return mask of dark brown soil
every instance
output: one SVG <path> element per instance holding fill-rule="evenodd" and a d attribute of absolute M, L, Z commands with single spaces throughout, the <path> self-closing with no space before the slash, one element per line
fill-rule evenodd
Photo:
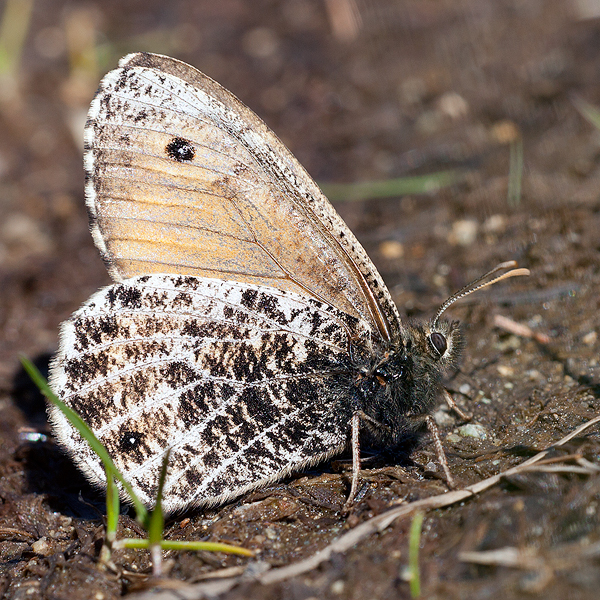
<path fill-rule="evenodd" d="M 456 482 L 462 487 L 509 468 L 556 441 L 600 412 L 600 313 L 600 132 L 580 116 L 574 101 L 579 98 L 600 106 L 600 13 L 592 15 L 594 3 L 528 0 L 259 0 L 104 2 L 35 1 L 21 60 L 0 81 L 0 589 L 5 598 L 111 599 L 148 585 L 149 561 L 144 551 L 119 552 L 114 557 L 116 572 L 98 565 L 104 502 L 54 445 L 48 431 L 43 400 L 20 369 L 17 354 L 24 351 L 44 372 L 57 343 L 57 326 L 94 291 L 110 281 L 89 235 L 83 201 L 81 142 L 85 111 L 100 79 L 127 51 L 148 50 L 169 54 L 193 64 L 230 89 L 267 121 L 319 182 L 353 182 L 460 169 L 466 176 L 452 188 L 427 195 L 335 204 L 379 268 L 404 315 L 427 318 L 450 292 L 503 260 L 514 259 L 532 270 L 532 277 L 500 285 L 451 313 L 462 321 L 468 341 L 461 372 L 447 384 L 455 399 L 482 427 L 480 437 L 464 437 L 459 418 L 444 410 L 436 413 Z M 600 477 L 589 473 L 531 473 L 508 478 L 474 499 L 425 515 L 420 558 L 422 593 L 425 598 L 597 598 L 600 581 Z M 436 457 L 426 434 L 398 453 L 373 453 L 367 462 L 361 498 L 348 516 L 340 512 L 348 487 L 348 462 L 334 461 L 217 510 L 186 515 L 168 524 L 167 538 L 208 539 L 242 544 L 259 552 L 251 568 L 285 565 L 306 557 L 402 498 L 408 502 L 445 491 L 429 464 Z M 302 576 L 266 587 L 247 578 L 223 598 L 357 599 L 410 597 L 406 576 L 410 519 L 403 519 Z M 170 579 L 193 582 L 222 567 L 245 566 L 249 560 L 214 554 L 170 555 Z M 574 466 L 578 456 L 599 465 L 600 443 L 597 426 L 551 455 Z M 482 566 L 460 560 L 459 553 L 515 548 L 534 559 Z M 524 160 L 521 196 L 508 197 L 510 145 L 522 138 Z M 495 314 L 507 317 L 550 339 L 518 337 L 494 327 Z M 342 27 L 339 14 L 349 7 L 358 10 L 354 29 Z M 134 535 L 136 525 L 124 515 L 122 535 Z"/>

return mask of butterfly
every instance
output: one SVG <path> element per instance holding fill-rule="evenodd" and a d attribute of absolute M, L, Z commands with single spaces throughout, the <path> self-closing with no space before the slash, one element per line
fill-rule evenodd
<path fill-rule="evenodd" d="M 162 504 L 167 512 L 222 503 L 333 456 L 351 444 L 354 458 L 353 491 L 358 477 L 358 434 L 382 446 L 392 446 L 424 423 L 442 392 L 443 375 L 457 364 L 462 344 L 458 323 L 439 319 L 450 299 L 430 322 L 404 324 L 383 280 L 360 244 L 301 165 L 258 117 L 227 90 L 191 66 L 166 56 L 138 52 L 122 59 L 117 68 L 106 75 L 90 107 L 85 133 L 86 200 L 93 238 L 115 283 L 94 294 L 61 328 L 59 348 L 51 365 L 50 382 L 55 393 L 87 422 L 144 503 L 153 505 L 164 455 L 171 451 Z M 50 408 L 50 419 L 57 439 L 92 483 L 102 487 L 106 479 L 100 460 L 57 408 Z"/>

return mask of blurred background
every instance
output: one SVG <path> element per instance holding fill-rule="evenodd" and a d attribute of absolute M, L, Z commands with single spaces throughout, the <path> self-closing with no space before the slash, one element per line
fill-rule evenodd
<path fill-rule="evenodd" d="M 487 301 L 454 309 L 470 333 L 464 368 L 480 380 L 457 386 L 467 398 L 476 399 L 488 421 L 516 434 L 510 443 L 531 443 L 532 430 L 519 431 L 513 414 L 558 402 L 552 427 L 574 427 L 582 417 L 598 409 L 599 364 L 600 202 L 600 70 L 600 0 L 180 0 L 114 1 L 6 0 L 0 3 L 0 428 L 3 465 L 12 465 L 23 438 L 16 434 L 31 426 L 47 432 L 42 403 L 32 404 L 19 377 L 18 351 L 27 353 L 45 370 L 51 353 L 57 348 L 58 324 L 109 279 L 89 234 L 83 198 L 82 138 L 87 109 L 102 76 L 126 53 L 143 50 L 167 54 L 194 65 L 237 95 L 269 125 L 321 185 L 381 271 L 403 315 L 429 316 L 448 294 L 503 260 L 515 259 L 533 271 L 531 279 L 494 287 Z M 499 310 L 527 327 L 529 338 L 552 342 L 550 351 L 495 330 L 491 314 Z M 531 414 L 537 428 L 548 422 Z M 479 388 L 498 405 L 477 395 Z M 582 393 L 581 407 L 571 399 Z"/>

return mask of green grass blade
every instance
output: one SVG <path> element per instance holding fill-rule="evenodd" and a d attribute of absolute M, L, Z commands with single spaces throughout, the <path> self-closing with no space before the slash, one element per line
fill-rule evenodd
<path fill-rule="evenodd" d="M 357 201 L 369 199 L 401 196 L 409 194 L 422 194 L 431 193 L 458 182 L 463 176 L 458 170 L 448 170 L 427 175 L 407 177 L 377 181 L 358 182 L 349 184 L 329 183 L 320 186 L 324 194 L 332 201 Z"/>
<path fill-rule="evenodd" d="M 31 20 L 33 5 L 33 0 L 8 0 L 5 4 L 4 9 L 0 23 L 0 75 L 15 75 L 19 68 L 24 47 Z"/>
<path fill-rule="evenodd" d="M 519 207 L 521 200 L 522 179 L 523 171 L 523 142 L 520 136 L 511 143 L 510 146 L 508 184 L 507 200 L 510 207 Z"/>
<path fill-rule="evenodd" d="M 255 554 L 250 550 L 242 547 L 226 544 L 214 542 L 185 541 L 161 540 L 160 545 L 161 549 L 167 551 L 198 551 L 221 552 L 229 553 L 244 556 L 251 557 Z M 150 543 L 148 539 L 128 538 L 124 538 L 115 542 L 115 547 L 137 549 L 149 549 Z"/>
<path fill-rule="evenodd" d="M 46 380 L 32 362 L 21 354 L 20 359 L 23 367 L 30 377 L 40 390 L 43 395 L 59 409 L 87 442 L 98 456 L 104 465 L 107 476 L 110 472 L 123 486 L 131 499 L 137 514 L 138 521 L 145 525 L 147 524 L 148 516 L 147 510 L 135 493 L 132 487 L 117 469 L 108 453 L 89 427 L 74 410 L 69 407 L 56 396 L 50 388 Z"/>
<path fill-rule="evenodd" d="M 119 493 L 113 475 L 106 470 L 107 489 L 106 490 L 106 508 L 107 512 L 106 529 L 106 539 L 109 546 L 115 541 L 118 527 L 118 520 L 120 509 L 120 504 Z"/>
<path fill-rule="evenodd" d="M 199 551 L 222 552 L 244 556 L 253 557 L 255 553 L 248 549 L 242 547 L 215 542 L 185 541 L 179 541 L 163 540 L 160 547 L 164 550 L 191 551 Z"/>
<path fill-rule="evenodd" d="M 163 490 L 166 478 L 168 464 L 170 453 L 170 448 L 166 453 L 162 463 L 161 471 L 159 479 L 158 490 L 156 500 L 155 507 L 150 516 L 148 528 L 149 541 L 151 546 L 155 545 L 159 545 L 162 540 L 162 536 L 164 527 L 164 516 L 162 508 L 162 502 Z"/>
<path fill-rule="evenodd" d="M 414 516 L 411 524 L 409 538 L 409 558 L 410 586 L 410 593 L 412 598 L 419 598 L 421 594 L 420 583 L 419 553 L 423 520 L 424 516 L 422 512 L 417 512 Z"/>

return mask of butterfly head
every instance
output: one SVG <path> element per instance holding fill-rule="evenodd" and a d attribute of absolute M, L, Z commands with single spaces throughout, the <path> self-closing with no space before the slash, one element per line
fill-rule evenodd
<path fill-rule="evenodd" d="M 401 337 L 380 354 L 375 354 L 367 364 L 363 364 L 355 383 L 356 391 L 357 409 L 366 415 L 365 427 L 375 442 L 384 445 L 396 445 L 407 433 L 416 429 L 422 424 L 425 417 L 431 413 L 443 389 L 442 383 L 446 374 L 458 365 L 463 342 L 458 322 L 438 321 L 409 323 L 403 327 Z"/>
<path fill-rule="evenodd" d="M 435 370 L 439 372 L 440 377 L 457 367 L 464 344 L 458 321 L 437 320 L 428 322 L 408 324 L 407 333 L 405 340 L 405 344 L 408 348 L 412 348 L 411 352 L 425 361 L 429 369 Z"/>
<path fill-rule="evenodd" d="M 366 427 L 377 441 L 387 445 L 398 443 L 407 432 L 418 428 L 432 411 L 443 390 L 444 377 L 457 368 L 463 345 L 463 340 L 458 322 L 442 320 L 441 315 L 456 301 L 474 292 L 510 277 L 529 274 L 528 269 L 512 269 L 516 263 L 508 262 L 500 265 L 457 292 L 445 301 L 431 321 L 409 323 L 402 328 L 397 340 L 391 342 L 385 350 L 375 354 L 368 365 L 363 366 L 358 381 L 357 389 L 358 407 L 367 417 Z M 490 276 L 507 269 L 511 270 L 490 280 Z"/>
<path fill-rule="evenodd" d="M 409 421 L 415 420 L 414 426 L 418 426 L 424 417 L 430 414 L 442 391 L 444 378 L 458 367 L 464 343 L 458 321 L 449 321 L 437 319 L 433 321 L 409 323 L 406 328 L 401 346 L 403 355 L 405 359 L 406 378 L 403 393 L 410 394 L 409 406 L 407 406 L 406 415 Z"/>

